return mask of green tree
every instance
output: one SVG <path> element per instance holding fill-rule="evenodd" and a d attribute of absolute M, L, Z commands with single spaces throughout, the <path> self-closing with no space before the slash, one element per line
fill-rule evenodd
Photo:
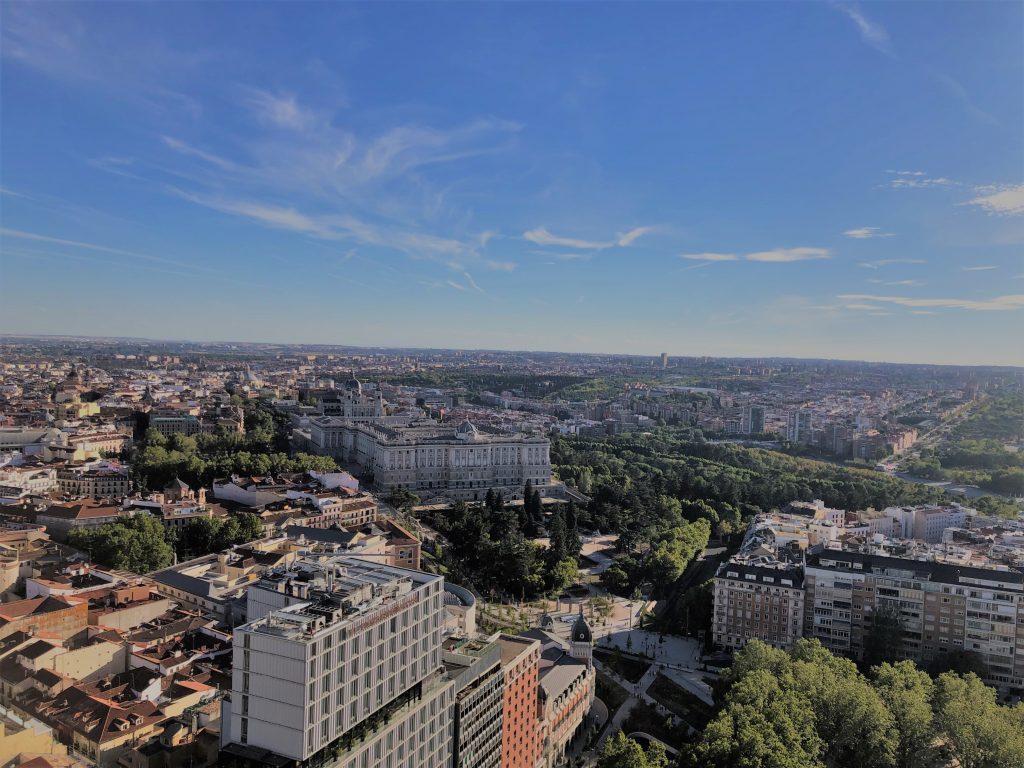
<path fill-rule="evenodd" d="M 927 768 L 934 764 L 933 744 L 935 736 L 935 729 L 930 701 L 932 696 L 933 684 L 929 676 L 917 668 L 913 662 L 905 660 L 892 664 L 886 663 L 872 669 L 873 686 L 894 718 L 897 736 L 896 761 L 897 768 Z"/>
<path fill-rule="evenodd" d="M 702 768 L 823 768 L 822 756 L 824 745 L 815 730 L 815 714 L 808 701 L 796 692 L 791 676 L 777 678 L 766 670 L 756 670 L 746 675 L 732 687 L 726 697 L 725 706 L 707 726 L 690 751 L 690 764 Z"/>
<path fill-rule="evenodd" d="M 256 514 L 246 513 L 239 516 L 239 524 L 238 535 L 239 543 L 243 543 L 253 541 L 264 537 L 264 532 L 262 520 Z"/>
<path fill-rule="evenodd" d="M 557 509 L 552 513 L 549 528 L 549 547 L 553 561 L 558 562 L 568 556 L 568 533 L 564 513 L 561 509 Z"/>
<path fill-rule="evenodd" d="M 72 530 L 68 537 L 69 545 L 87 552 L 94 561 L 118 570 L 128 570 L 141 574 L 169 566 L 173 561 L 173 550 L 166 540 L 163 525 L 155 516 L 147 513 L 139 513 L 125 520 L 107 524 L 94 528 L 77 528 Z"/>
<path fill-rule="evenodd" d="M 558 561 L 552 569 L 550 575 L 551 588 L 554 590 L 561 590 L 574 584 L 579 579 L 579 572 L 576 559 L 570 558 L 566 558 Z"/>
<path fill-rule="evenodd" d="M 864 638 L 864 659 L 867 665 L 874 666 L 887 662 L 892 662 L 899 659 L 903 638 L 903 623 L 898 609 L 887 606 L 880 606 L 870 613 L 871 619 L 870 626 Z"/>
<path fill-rule="evenodd" d="M 638 742 L 628 737 L 620 730 L 612 737 L 606 740 L 601 750 L 597 763 L 597 768 L 667 768 L 668 760 L 663 746 L 659 743 L 654 743 L 645 751 Z"/>
<path fill-rule="evenodd" d="M 816 640 L 800 639 L 794 646 L 792 672 L 797 688 L 814 709 L 817 733 L 826 744 L 825 757 L 827 763 L 838 768 L 890 768 L 895 765 L 897 738 L 893 718 L 880 697 L 849 659 L 834 656 Z"/>
<path fill-rule="evenodd" d="M 602 596 L 596 596 L 591 599 L 591 605 L 593 609 L 599 617 L 606 620 L 611 616 L 614 610 L 614 604 L 610 599 Z"/>
<path fill-rule="evenodd" d="M 961 768 L 1018 768 L 1024 764 L 1024 733 L 1020 705 L 1012 709 L 997 705 L 995 689 L 987 686 L 974 674 L 959 676 L 952 673 L 942 673 L 935 682 L 933 703 L 936 724 L 951 745 Z"/>
<path fill-rule="evenodd" d="M 603 587 L 611 593 L 619 595 L 624 595 L 628 593 L 630 585 L 630 578 L 627 572 L 619 565 L 613 564 L 600 574 L 600 580 Z"/>
<path fill-rule="evenodd" d="M 420 503 L 420 499 L 417 495 L 406 489 L 402 488 L 393 488 L 390 493 L 388 499 L 389 504 L 394 508 L 407 515 L 411 515 L 414 507 Z"/>

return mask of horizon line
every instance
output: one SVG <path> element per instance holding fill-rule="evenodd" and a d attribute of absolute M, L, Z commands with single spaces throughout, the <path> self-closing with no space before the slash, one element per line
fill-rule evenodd
<path fill-rule="evenodd" d="M 813 362 L 813 361 L 878 365 L 898 365 L 936 367 L 999 368 L 1012 369 L 1024 374 L 1024 364 L 994 363 L 945 363 L 817 357 L 799 357 L 780 355 L 759 355 L 761 356 L 657 353 L 645 354 L 617 352 L 584 352 L 580 351 L 475 347 L 439 347 L 370 345 L 326 343 L 219 340 L 204 340 L 123 336 L 26 333 L 0 332 L 0 342 L 7 339 L 75 339 L 87 341 L 123 341 L 161 343 L 227 345 L 298 347 L 322 347 L 361 350 L 403 350 L 451 352 L 495 352 L 527 354 L 573 355 L 594 357 L 609 356 L 658 360 L 661 354 L 667 354 L 668 358 L 691 360 L 706 358 L 717 360 L 739 360 L 743 361 L 770 360 Z"/>

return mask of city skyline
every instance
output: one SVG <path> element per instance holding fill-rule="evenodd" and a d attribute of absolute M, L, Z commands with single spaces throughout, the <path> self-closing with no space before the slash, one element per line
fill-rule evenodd
<path fill-rule="evenodd" d="M 686 356 L 819 358 L 962 365 L 1024 363 L 1020 332 L 1024 295 L 1024 104 L 1012 95 L 1024 91 L 1024 12 L 1019 4 L 909 4 L 307 5 L 296 15 L 286 5 L 6 5 L 3 26 L 0 276 L 6 288 L 0 330 L 12 334 L 123 336 L 376 347 L 464 348 Z"/>

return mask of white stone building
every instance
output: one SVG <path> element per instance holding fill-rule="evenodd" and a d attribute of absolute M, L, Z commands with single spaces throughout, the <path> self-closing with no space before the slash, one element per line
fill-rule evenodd
<path fill-rule="evenodd" d="M 456 427 L 427 420 L 417 421 L 401 426 L 353 422 L 343 418 L 322 417 L 310 420 L 311 447 L 315 453 L 333 456 L 344 462 L 357 464 L 362 470 L 373 474 L 375 486 L 386 492 L 399 488 L 429 495 L 433 494 L 468 500 L 483 498 L 488 489 L 502 490 L 513 496 L 522 489 L 527 481 L 543 492 L 551 485 L 550 442 L 546 437 L 486 432 L 466 420 Z"/>

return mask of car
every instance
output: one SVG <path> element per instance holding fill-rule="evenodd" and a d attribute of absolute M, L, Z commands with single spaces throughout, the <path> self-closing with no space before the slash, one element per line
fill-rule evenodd
<path fill-rule="evenodd" d="M 570 624 L 575 622 L 578 616 L 571 614 L 565 614 L 567 615 L 560 616 L 559 620 L 566 623 L 570 623 Z"/>

